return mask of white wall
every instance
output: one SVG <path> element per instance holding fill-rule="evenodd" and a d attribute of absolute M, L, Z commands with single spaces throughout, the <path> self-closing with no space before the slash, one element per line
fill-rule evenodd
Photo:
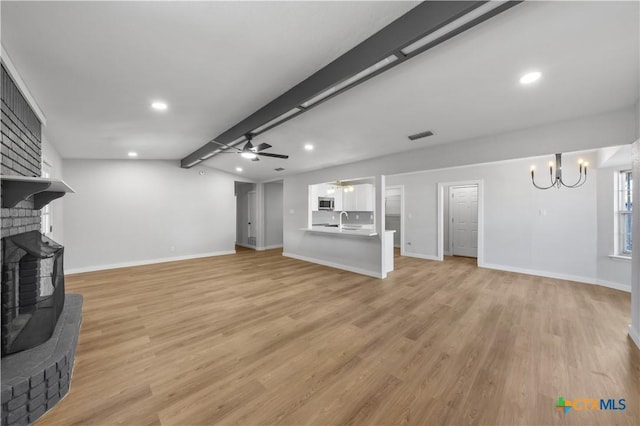
<path fill-rule="evenodd" d="M 633 238 L 632 244 L 635 249 L 635 255 L 632 256 L 632 293 L 631 300 L 632 322 L 629 327 L 629 334 L 640 349 L 640 256 L 637 255 L 637 248 L 640 247 L 640 232 L 633 232 L 632 238 Z M 632 170 L 633 176 L 640 176 L 640 140 L 633 143 L 632 150 L 633 163 Z M 633 219 L 632 230 L 640 230 L 640 216 L 637 209 L 633 213 Z M 633 199 L 636 200 L 640 199 L 640 186 L 636 183 L 633 189 Z"/>
<path fill-rule="evenodd" d="M 446 182 L 484 178 L 488 187 L 485 201 L 491 206 L 508 205 L 513 214 L 495 214 L 495 208 L 490 206 L 492 217 L 487 216 L 487 232 L 496 236 L 485 243 L 486 264 L 553 273 L 557 276 L 592 281 L 596 280 L 596 186 L 593 180 L 579 192 L 533 190 L 528 172 L 531 160 L 507 162 L 498 174 L 485 166 L 451 169 L 430 177 L 427 183 L 416 177 L 406 179 L 415 186 L 412 194 L 405 192 L 406 228 L 410 221 L 407 214 L 422 214 L 420 221 L 414 221 L 412 230 L 405 228 L 405 242 L 413 243 L 410 252 L 435 255 L 437 246 L 436 211 L 436 181 Z M 545 155 L 538 169 L 552 159 L 555 152 L 569 152 L 631 143 L 635 139 L 637 123 L 634 106 L 617 111 L 494 136 L 435 146 L 287 177 L 284 182 L 284 253 L 353 270 L 381 271 L 380 239 L 359 240 L 312 234 L 300 230 L 307 226 L 308 210 L 307 185 L 334 180 L 373 176 L 383 182 L 386 175 L 425 170 L 429 170 Z M 505 180 L 521 179 L 514 188 L 503 188 L 511 193 L 515 189 L 523 192 L 512 200 L 496 189 L 505 187 Z M 377 201 L 378 226 L 384 227 L 384 212 Z M 552 248 L 557 239 L 555 232 L 564 227 L 568 228 L 560 234 L 567 237 Z M 494 232 L 504 228 L 503 218 L 512 229 L 507 233 Z M 541 208 L 547 209 L 547 216 L 536 216 Z M 388 180 L 388 186 L 404 183 L 398 180 Z M 512 244 L 522 250 L 508 250 Z M 376 198 L 382 194 L 377 187 Z M 556 253 L 571 253 L 566 257 Z M 411 233 L 416 236 L 411 242 Z"/>
<path fill-rule="evenodd" d="M 283 242 L 283 182 L 271 182 L 264 184 L 264 230 L 265 234 L 264 241 L 265 248 L 273 248 L 282 246 Z"/>
<path fill-rule="evenodd" d="M 540 158 L 516 160 L 498 163 L 447 169 L 387 177 L 387 185 L 404 184 L 406 197 L 405 208 L 405 254 L 426 257 L 438 257 L 437 188 L 439 182 L 450 182 L 480 180 L 484 181 L 484 266 L 594 282 L 596 278 L 596 258 L 597 236 L 595 231 L 596 217 L 596 185 L 595 178 L 579 189 L 553 189 L 542 191 L 534 188 L 530 183 L 529 166 L 536 162 L 539 170 L 552 156 Z M 576 164 L 578 155 L 563 155 L 565 176 L 571 178 L 571 164 Z M 590 171 L 591 178 L 595 177 L 596 171 Z"/>
<path fill-rule="evenodd" d="M 284 243 L 283 255 L 340 268 L 377 277 L 384 277 L 382 258 L 382 232 L 385 228 L 384 217 L 384 177 L 376 176 L 374 185 L 376 212 L 376 230 L 379 235 L 374 237 L 362 237 L 338 235 L 330 235 L 307 232 L 302 229 L 308 228 L 309 209 L 308 186 L 338 179 L 346 180 L 371 176 L 368 169 L 360 164 L 356 164 L 321 170 L 289 177 L 284 180 L 284 221 L 283 225 Z"/>
<path fill-rule="evenodd" d="M 617 178 L 620 171 L 631 168 L 630 157 L 628 164 L 615 167 L 602 168 L 598 170 L 597 183 L 597 230 L 598 236 L 597 269 L 598 281 L 602 284 L 612 287 L 623 288 L 630 290 L 631 278 L 631 261 L 609 257 L 616 252 L 614 237 L 614 224 L 616 215 L 614 201 L 614 183 Z"/>
<path fill-rule="evenodd" d="M 333 179 L 335 172 L 357 168 L 365 176 L 383 174 L 387 175 L 413 171 L 428 170 L 465 165 L 471 165 L 497 161 L 548 155 L 558 152 L 572 152 L 628 144 L 637 139 L 636 134 L 638 125 L 634 106 L 627 108 L 599 115 L 583 117 L 574 120 L 564 121 L 508 133 L 433 146 L 420 150 L 414 150 L 326 169 L 323 176 L 333 176 L 329 180 Z"/>
<path fill-rule="evenodd" d="M 640 98 L 639 98 L 635 105 L 635 111 L 634 111 L 636 122 L 636 140 L 640 140 Z"/>
<path fill-rule="evenodd" d="M 63 160 L 65 180 L 77 193 L 64 196 L 65 266 L 67 273 L 154 262 L 170 259 L 196 257 L 233 252 L 235 237 L 235 215 L 234 176 L 206 167 L 182 169 L 177 161 L 109 160 Z M 205 170 L 204 176 L 198 173 Z"/>
<path fill-rule="evenodd" d="M 43 131 L 42 138 L 42 159 L 48 163 L 51 167 L 51 177 L 57 179 L 64 179 L 63 161 L 55 147 Z M 64 206 L 63 199 L 56 199 L 50 203 L 53 230 L 51 234 L 52 239 L 57 242 L 64 245 Z"/>

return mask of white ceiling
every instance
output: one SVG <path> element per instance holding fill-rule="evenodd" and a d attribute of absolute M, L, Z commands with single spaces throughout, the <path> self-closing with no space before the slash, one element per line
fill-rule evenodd
<path fill-rule="evenodd" d="M 47 133 L 65 158 L 125 158 L 127 150 L 138 150 L 141 159 L 179 159 L 204 144 L 413 7 L 415 3 L 384 2 L 136 3 L 2 3 L 2 42 L 48 118 Z M 245 160 L 236 155 L 219 155 L 204 163 L 235 174 L 235 166 L 243 166 L 246 178 L 265 180 L 307 170 L 438 144 L 509 131 L 630 106 L 639 98 L 639 2 L 525 2 L 415 58 L 261 135 L 255 141 L 273 144 L 272 152 L 290 154 L 290 160 L 264 158 L 259 163 Z M 527 88 L 518 84 L 519 75 L 534 68 L 543 72 L 543 79 Z M 149 102 L 157 97 L 169 101 L 170 110 L 159 115 L 148 108 Z M 412 142 L 405 136 L 426 130 L 433 130 L 436 136 Z M 317 149 L 310 153 L 303 150 L 304 143 L 313 143 Z M 273 172 L 275 167 L 287 168 L 283 173 Z"/>

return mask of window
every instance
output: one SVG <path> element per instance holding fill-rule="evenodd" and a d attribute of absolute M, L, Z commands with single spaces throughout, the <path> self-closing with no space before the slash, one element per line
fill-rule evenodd
<path fill-rule="evenodd" d="M 626 256 L 630 256 L 632 251 L 632 199 L 633 183 L 631 171 L 622 171 L 619 173 L 618 196 L 618 227 L 618 245 L 617 249 L 619 255 Z"/>

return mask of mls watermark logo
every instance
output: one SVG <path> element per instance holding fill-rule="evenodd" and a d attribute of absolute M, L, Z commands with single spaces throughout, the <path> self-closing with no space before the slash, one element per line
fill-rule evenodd
<path fill-rule="evenodd" d="M 625 399 L 598 399 L 582 398 L 570 400 L 565 400 L 564 397 L 560 396 L 555 406 L 558 411 L 563 411 L 566 415 L 570 410 L 581 411 L 622 411 L 626 409 L 626 403 Z"/>

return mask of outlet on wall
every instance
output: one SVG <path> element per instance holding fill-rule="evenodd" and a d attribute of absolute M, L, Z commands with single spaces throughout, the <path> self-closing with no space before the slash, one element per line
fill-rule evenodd
<path fill-rule="evenodd" d="M 170 249 L 171 252 L 175 252 L 175 246 L 171 246 Z"/>

